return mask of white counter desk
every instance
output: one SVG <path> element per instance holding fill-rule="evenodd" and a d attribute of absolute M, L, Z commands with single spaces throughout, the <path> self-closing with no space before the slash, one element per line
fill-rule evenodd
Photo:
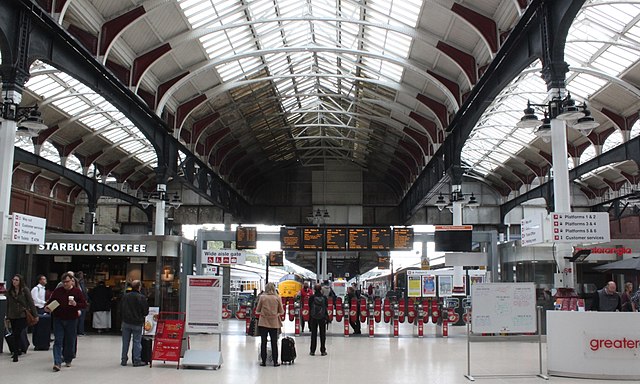
<path fill-rule="evenodd" d="M 617 380 L 640 380 L 640 313 L 622 312 L 591 312 L 547 311 L 547 347 L 548 375 L 584 378 L 595 378 Z"/>

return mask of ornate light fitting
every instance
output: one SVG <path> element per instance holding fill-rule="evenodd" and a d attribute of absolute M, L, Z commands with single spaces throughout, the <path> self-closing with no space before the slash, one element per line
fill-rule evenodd
<path fill-rule="evenodd" d="M 546 104 L 537 104 L 527 101 L 527 108 L 523 111 L 524 115 L 516 125 L 518 128 L 534 128 L 536 136 L 540 137 L 547 143 L 550 139 L 550 120 L 555 118 L 566 121 L 568 125 L 581 132 L 585 135 L 590 134 L 593 129 L 600 125 L 591 115 L 586 103 L 577 106 L 575 102 L 568 91 L 566 98 L 555 97 Z M 544 120 L 539 120 L 536 114 L 536 108 L 545 114 Z"/>
<path fill-rule="evenodd" d="M 453 212 L 453 202 L 458 202 L 462 204 L 462 205 L 471 209 L 474 209 L 480 206 L 480 204 L 476 198 L 473 193 L 465 194 L 460 191 L 453 191 L 450 195 L 449 202 L 446 201 L 441 191 L 439 194 L 435 206 L 441 211 L 446 208 Z M 464 196 L 469 196 L 469 200 L 465 202 Z"/>
<path fill-rule="evenodd" d="M 19 136 L 36 137 L 42 130 L 49 128 L 43 122 L 40 112 L 37 105 L 29 107 L 21 107 L 10 99 L 4 99 L 4 101 L 0 102 L 0 107 L 3 119 L 8 120 L 16 121 L 17 125 L 17 129 L 16 134 Z"/>

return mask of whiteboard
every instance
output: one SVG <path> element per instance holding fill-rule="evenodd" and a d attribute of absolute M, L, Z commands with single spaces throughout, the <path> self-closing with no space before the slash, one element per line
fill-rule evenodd
<path fill-rule="evenodd" d="M 536 300 L 534 283 L 483 283 L 471 285 L 472 312 L 471 331 L 475 333 L 531 333 L 536 332 Z"/>

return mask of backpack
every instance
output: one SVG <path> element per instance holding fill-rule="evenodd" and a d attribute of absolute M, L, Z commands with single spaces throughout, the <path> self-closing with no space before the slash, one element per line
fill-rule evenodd
<path fill-rule="evenodd" d="M 314 319 L 319 320 L 325 319 L 327 314 L 325 308 L 325 297 L 323 296 L 313 296 L 313 300 L 311 310 L 310 316 Z"/>

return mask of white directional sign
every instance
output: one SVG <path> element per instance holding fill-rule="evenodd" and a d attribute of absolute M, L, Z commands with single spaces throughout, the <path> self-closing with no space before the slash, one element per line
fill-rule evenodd
<path fill-rule="evenodd" d="M 609 214 L 605 212 L 572 212 L 566 213 L 554 212 L 549 215 L 552 228 L 552 242 L 573 243 L 577 244 L 584 243 L 591 243 L 610 242 Z"/>
<path fill-rule="evenodd" d="M 545 242 L 544 241 L 544 230 L 543 225 L 542 214 L 538 213 L 526 218 L 521 220 L 521 242 L 522 246 L 527 246 Z"/>
<path fill-rule="evenodd" d="M 202 250 L 201 260 L 202 264 L 245 264 L 246 260 L 246 254 L 244 251 L 228 249 L 221 249 L 219 250 Z"/>
<path fill-rule="evenodd" d="M 10 235 L 11 236 L 10 243 L 35 244 L 44 244 L 46 224 L 46 219 L 17 213 L 12 213 L 13 216 Z"/>

